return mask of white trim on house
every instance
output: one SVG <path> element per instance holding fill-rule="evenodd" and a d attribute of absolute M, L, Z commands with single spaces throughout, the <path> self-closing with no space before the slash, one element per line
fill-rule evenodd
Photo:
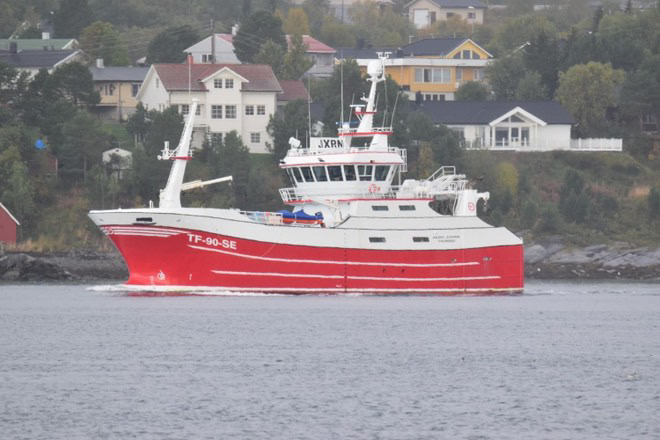
<path fill-rule="evenodd" d="M 16 219 L 6 207 L 0 202 L 0 209 L 1 207 L 16 224 L 18 226 L 20 226 L 20 222 Z"/>
<path fill-rule="evenodd" d="M 542 126 L 546 126 L 547 124 L 546 122 L 526 111 L 520 107 L 516 107 L 498 118 L 494 120 L 489 123 L 490 126 L 494 126 L 505 120 L 518 113 L 533 121 L 538 124 Z"/>

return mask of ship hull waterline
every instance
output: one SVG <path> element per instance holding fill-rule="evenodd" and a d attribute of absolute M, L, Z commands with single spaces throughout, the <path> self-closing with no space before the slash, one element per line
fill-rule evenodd
<path fill-rule="evenodd" d="M 101 228 L 121 253 L 130 271 L 126 286 L 162 288 L 212 288 L 226 291 L 298 294 L 322 293 L 335 294 L 349 293 L 382 294 L 463 294 L 516 293 L 523 291 L 523 275 L 522 271 L 523 247 L 519 244 L 480 247 L 468 249 L 422 250 L 381 250 L 292 244 L 255 240 L 191 229 L 137 225 L 105 224 Z"/>

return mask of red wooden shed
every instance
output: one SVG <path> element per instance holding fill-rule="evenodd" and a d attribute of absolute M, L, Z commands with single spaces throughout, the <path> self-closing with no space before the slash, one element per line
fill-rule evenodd
<path fill-rule="evenodd" d="M 17 229 L 20 224 L 17 220 L 1 202 L 0 205 L 0 241 L 9 244 L 16 244 L 17 238 Z"/>

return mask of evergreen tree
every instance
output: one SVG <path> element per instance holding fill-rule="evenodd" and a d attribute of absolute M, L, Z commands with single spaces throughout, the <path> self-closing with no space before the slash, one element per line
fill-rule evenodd
<path fill-rule="evenodd" d="M 284 57 L 284 62 L 282 75 L 282 79 L 287 79 L 294 80 L 298 79 L 314 65 L 314 61 L 306 54 L 307 47 L 303 42 L 301 34 L 291 35 L 291 43 L 290 48 Z"/>
<path fill-rule="evenodd" d="M 280 19 L 265 11 L 259 11 L 250 15 L 241 25 L 236 35 L 233 40 L 235 54 L 242 63 L 252 63 L 259 51 L 262 45 L 269 40 L 279 45 L 286 50 L 287 44 L 285 36 L 282 30 L 282 23 Z"/>
<path fill-rule="evenodd" d="M 60 0 L 59 8 L 54 17 L 54 27 L 57 38 L 78 38 L 84 28 L 93 22 L 94 15 L 92 10 L 88 3 L 88 0 Z"/>
<path fill-rule="evenodd" d="M 97 21 L 84 29 L 80 37 L 80 48 L 90 60 L 103 59 L 105 64 L 109 66 L 124 66 L 130 64 L 127 49 L 122 43 L 119 34 L 110 23 Z"/>
<path fill-rule="evenodd" d="M 148 64 L 159 63 L 180 63 L 186 60 L 186 56 L 184 50 L 199 41 L 199 35 L 190 25 L 181 25 L 183 26 L 172 27 L 168 28 L 154 37 L 149 44 L 147 50 L 147 56 L 146 60 Z"/>

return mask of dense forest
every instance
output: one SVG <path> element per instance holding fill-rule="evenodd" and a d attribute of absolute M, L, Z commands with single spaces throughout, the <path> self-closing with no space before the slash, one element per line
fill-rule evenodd
<path fill-rule="evenodd" d="M 90 60 L 102 56 L 108 65 L 128 65 L 145 55 L 148 62 L 183 62 L 182 49 L 213 32 L 227 32 L 236 22 L 242 25 L 236 44 L 242 60 L 271 64 L 279 79 L 300 77 L 310 63 L 301 51 L 283 49 L 283 34 L 310 34 L 335 47 L 362 44 L 397 46 L 407 43 L 410 37 L 469 36 L 495 55 L 496 61 L 487 68 L 487 83 L 465 83 L 457 93 L 457 99 L 557 99 L 577 118 L 576 136 L 623 137 L 625 153 L 498 153 L 464 150 L 457 134 L 445 127 L 435 127 L 427 117 L 411 110 L 390 78 L 387 84 L 388 98 L 379 100 L 381 108 L 398 101 L 393 144 L 408 149 L 410 178 L 429 176 L 439 165 L 454 164 L 467 174 L 481 179 L 479 185 L 492 193 L 490 209 L 482 214 L 491 223 L 504 224 L 531 237 L 562 233 L 577 242 L 616 240 L 644 243 L 658 241 L 660 208 L 660 149 L 657 136 L 644 131 L 645 118 L 653 114 L 660 121 L 660 12 L 656 3 L 643 10 L 633 9 L 631 3 L 607 2 L 593 10 L 587 0 L 547 0 L 545 9 L 535 12 L 531 1 L 515 0 L 496 2 L 509 7 L 487 10 L 485 25 L 473 25 L 458 18 L 436 23 L 433 27 L 416 31 L 401 13 L 407 1 L 395 0 L 393 7 L 380 12 L 372 2 L 357 4 L 348 24 L 332 17 L 324 0 L 306 0 L 299 7 L 279 0 L 5 0 L 0 13 L 0 37 L 39 38 L 44 24 L 52 24 L 55 37 L 76 37 Z M 146 205 L 157 196 L 166 179 L 169 164 L 155 160 L 164 142 L 177 143 L 184 121 L 173 108 L 160 112 L 141 108 L 125 123 L 102 122 L 91 112 L 99 99 L 87 66 L 73 62 L 51 73 L 43 71 L 32 78 L 0 63 L 0 199 L 21 221 L 22 246 L 27 249 L 47 250 L 104 243 L 86 215 L 88 209 Z M 270 120 L 273 155 L 251 155 L 237 134 L 206 143 L 189 165 L 189 179 L 234 175 L 234 183 L 184 194 L 184 205 L 276 209 L 282 206 L 276 188 L 289 186 L 276 165 L 287 149 L 288 138 L 308 131 L 307 102 L 292 102 Z M 330 78 L 308 82 L 313 100 L 325 106 L 324 128 L 330 136 L 340 115 L 340 76 L 338 71 Z M 101 153 L 115 146 L 133 151 L 133 167 L 123 179 L 117 179 L 112 166 L 101 163 Z M 354 62 L 343 65 L 345 104 L 368 89 Z M 59 160 L 56 173 L 52 166 L 52 158 Z M 46 148 L 34 147 L 44 140 Z"/>

